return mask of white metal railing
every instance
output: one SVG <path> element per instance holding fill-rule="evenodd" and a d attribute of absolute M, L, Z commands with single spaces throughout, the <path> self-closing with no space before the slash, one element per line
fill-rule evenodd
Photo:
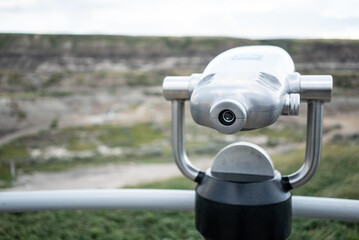
<path fill-rule="evenodd" d="M 167 210 L 190 211 L 194 210 L 195 194 L 194 190 L 170 190 L 148 189 L 106 189 L 102 190 L 94 189 L 88 190 L 61 190 L 39 191 L 9 192 L 4 192 L 0 193 L 0 212 L 17 212 L 38 211 L 61 210 L 77 210 L 100 209 L 124 209 L 157 210 Z M 359 200 L 354 200 L 331 198 L 296 196 L 292 196 L 292 212 L 294 217 L 315 218 L 359 222 Z"/>

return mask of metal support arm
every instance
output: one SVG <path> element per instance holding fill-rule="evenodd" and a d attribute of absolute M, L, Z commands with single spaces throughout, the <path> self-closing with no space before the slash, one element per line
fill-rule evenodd
<path fill-rule="evenodd" d="M 322 133 L 323 111 L 323 101 L 308 101 L 307 120 L 307 125 L 306 148 L 305 159 L 304 163 L 300 169 L 287 177 L 292 188 L 297 188 L 305 184 L 313 177 L 317 170 L 319 166 L 321 157 L 322 142 Z"/>
<path fill-rule="evenodd" d="M 185 151 L 184 140 L 184 101 L 180 100 L 173 100 L 172 103 L 172 146 L 175 162 L 177 166 L 184 176 L 193 181 L 196 181 L 201 172 L 201 171 L 192 165 L 187 156 Z"/>

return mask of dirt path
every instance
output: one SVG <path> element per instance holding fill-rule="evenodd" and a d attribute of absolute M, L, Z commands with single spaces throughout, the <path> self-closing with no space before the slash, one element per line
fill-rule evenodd
<path fill-rule="evenodd" d="M 53 189 L 90 189 L 113 188 L 119 188 L 125 186 L 135 185 L 143 183 L 163 180 L 182 175 L 181 174 L 174 163 L 160 163 L 156 164 L 112 164 L 100 166 L 83 168 L 78 168 L 60 172 L 46 173 L 39 172 L 32 174 L 19 176 L 12 189 L 6 189 L 6 191 L 48 190 Z M 210 161 L 206 160 L 195 161 L 196 166 L 202 169 L 206 169 L 210 165 Z"/>
<path fill-rule="evenodd" d="M 182 175 L 174 163 L 167 163 L 145 164 L 134 163 L 132 164 L 111 164 L 98 166 L 77 168 L 59 172 L 36 172 L 32 174 L 26 174 L 18 176 L 16 182 L 14 183 L 14 187 L 4 190 L 7 191 L 22 191 L 39 190 L 62 189 L 90 189 L 113 188 L 118 188 L 126 186 L 136 185 L 149 182 L 165 180 L 174 177 Z M 279 145 L 273 148 L 266 149 L 269 155 L 291 151 L 291 150 L 302 146 L 304 143 L 292 143 L 294 144 Z M 214 157 L 209 157 L 205 159 L 203 158 L 192 162 L 195 166 L 203 170 L 209 168 Z"/>

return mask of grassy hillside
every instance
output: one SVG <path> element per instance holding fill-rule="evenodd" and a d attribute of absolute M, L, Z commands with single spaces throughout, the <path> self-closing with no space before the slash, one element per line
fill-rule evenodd
<path fill-rule="evenodd" d="M 64 211 L 6 214 L 0 215 L 0 239 L 87 239 L 117 239 L 130 240 L 165 239 L 201 239 L 194 227 L 193 221 L 194 217 L 193 212 L 157 211 L 137 211 L 112 210 L 108 211 Z M 358 144 L 345 143 L 338 145 L 325 145 L 321 166 L 318 173 L 310 183 L 295 191 L 294 194 L 320 196 L 338 197 L 359 199 L 359 162 L 357 156 Z M 359 239 L 359 224 L 336 221 L 308 219 L 294 219 L 293 223 L 291 239 L 331 240 L 352 239 Z M 298 167 L 303 159 L 303 151 L 298 151 L 284 156 L 274 157 L 275 164 L 285 173 L 289 173 Z M 137 187 L 146 188 L 160 188 L 193 189 L 195 185 L 182 177 L 163 182 L 150 183 Z"/>
<path fill-rule="evenodd" d="M 62 122 L 69 122 L 69 116 L 75 112 L 83 115 L 90 115 L 104 113 L 109 110 L 119 112 L 118 103 L 126 104 L 126 100 L 131 98 L 124 97 L 124 88 L 138 90 L 143 96 L 149 87 L 155 86 L 160 87 L 165 76 L 174 75 L 188 75 L 195 72 L 202 72 L 210 60 L 218 54 L 230 48 L 247 45 L 269 44 L 282 47 L 290 53 L 294 60 L 296 66 L 296 70 L 303 74 L 330 74 L 334 76 L 334 96 L 343 95 L 357 96 L 359 88 L 359 41 L 353 40 L 257 40 L 217 37 L 140 37 L 118 36 L 84 35 L 47 35 L 25 34 L 0 34 L 0 108 L 3 109 L 0 121 L 0 137 L 11 134 L 20 130 L 47 125 L 52 121 L 57 120 L 60 126 Z M 164 102 L 159 90 L 156 96 Z M 141 100 L 138 104 L 147 104 Z"/>
<path fill-rule="evenodd" d="M 358 88 L 359 84 L 357 80 L 359 75 L 358 68 L 356 64 L 359 60 L 359 40 L 255 40 L 219 37 L 140 37 L 118 36 L 88 35 L 60 35 L 0 34 L 0 78 L 1 94 L 25 92 L 35 92 L 37 97 L 53 95 L 65 96 L 71 93 L 70 89 L 61 89 L 56 91 L 53 87 L 76 86 L 100 87 L 104 88 L 125 85 L 137 85 L 141 86 L 160 85 L 166 75 L 188 74 L 194 72 L 201 72 L 209 61 L 218 54 L 230 48 L 247 45 L 275 45 L 283 48 L 289 52 L 296 64 L 297 70 L 304 74 L 332 74 L 336 78 L 335 85 L 342 88 Z M 168 59 L 172 60 L 176 58 L 179 59 L 179 63 L 172 66 L 165 63 Z M 151 65 L 144 69 L 140 69 L 145 65 Z M 111 68 L 111 64 L 118 66 Z"/>

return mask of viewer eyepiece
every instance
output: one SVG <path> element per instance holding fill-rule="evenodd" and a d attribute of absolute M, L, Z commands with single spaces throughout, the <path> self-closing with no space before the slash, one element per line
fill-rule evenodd
<path fill-rule="evenodd" d="M 221 123 L 222 124 L 228 126 L 232 125 L 235 122 L 236 118 L 235 114 L 230 110 L 226 109 L 226 110 L 221 111 L 219 115 L 219 120 Z"/>

